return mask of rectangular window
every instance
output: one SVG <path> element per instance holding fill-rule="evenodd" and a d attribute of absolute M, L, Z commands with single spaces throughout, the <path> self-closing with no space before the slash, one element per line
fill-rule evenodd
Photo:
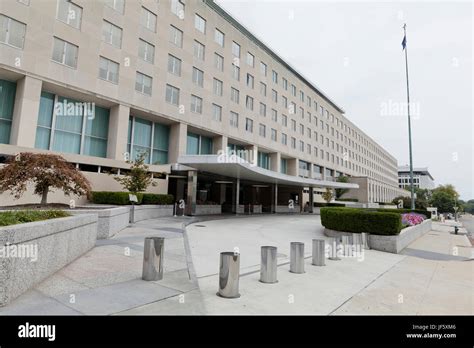
<path fill-rule="evenodd" d="M 253 98 L 249 96 L 246 96 L 246 108 L 249 110 L 253 111 Z"/>
<path fill-rule="evenodd" d="M 136 83 L 135 88 L 138 92 L 151 96 L 152 92 L 152 77 L 146 75 L 139 72 L 137 72 L 136 77 Z"/>
<path fill-rule="evenodd" d="M 254 55 L 253 55 L 249 52 L 247 52 L 247 64 L 252 67 L 254 67 L 254 62 L 255 58 Z"/>
<path fill-rule="evenodd" d="M 183 1 L 181 0 L 171 0 L 171 9 L 172 13 L 179 17 L 180 19 L 184 19 L 185 9 L 185 5 Z"/>
<path fill-rule="evenodd" d="M 188 132 L 187 137 L 187 147 L 186 154 L 203 155 L 212 154 L 213 142 L 211 138 Z"/>
<path fill-rule="evenodd" d="M 191 112 L 202 114 L 202 107 L 203 101 L 202 103 L 202 98 L 199 97 L 194 95 L 191 95 Z"/>
<path fill-rule="evenodd" d="M 219 80 L 214 78 L 213 83 L 213 91 L 216 96 L 222 96 L 223 94 L 223 82 Z"/>
<path fill-rule="evenodd" d="M 115 84 L 118 84 L 119 78 L 119 64 L 108 59 L 103 57 L 100 57 L 100 61 L 99 66 L 100 64 L 99 73 L 99 78 L 111 82 Z"/>
<path fill-rule="evenodd" d="M 170 28 L 170 36 L 169 41 L 176 46 L 182 48 L 183 36 L 183 32 L 177 28 L 171 25 Z"/>
<path fill-rule="evenodd" d="M 283 145 L 287 145 L 287 134 L 283 133 L 282 132 L 281 138 L 281 142 Z"/>
<path fill-rule="evenodd" d="M 236 65 L 232 64 L 232 75 L 235 80 L 240 81 L 240 68 Z"/>
<path fill-rule="evenodd" d="M 260 93 L 262 96 L 266 96 L 266 87 L 267 87 L 265 83 L 261 82 L 260 83 Z"/>
<path fill-rule="evenodd" d="M 165 98 L 168 103 L 178 106 L 179 102 L 179 96 L 180 92 L 179 89 L 170 85 L 166 85 L 166 94 Z"/>
<path fill-rule="evenodd" d="M 240 58 L 240 45 L 233 41 L 232 44 L 232 53 L 234 57 L 239 58 Z"/>
<path fill-rule="evenodd" d="M 288 82 L 286 78 L 282 78 L 282 84 L 284 89 L 287 90 L 288 90 Z"/>
<path fill-rule="evenodd" d="M 287 117 L 286 115 L 282 115 L 281 121 L 282 119 L 282 125 L 286 127 L 287 127 Z"/>
<path fill-rule="evenodd" d="M 272 110 L 272 120 L 276 122 L 278 121 L 278 117 L 277 110 L 273 109 Z"/>
<path fill-rule="evenodd" d="M 288 99 L 284 96 L 282 96 L 282 106 L 285 108 L 289 107 L 288 106 Z"/>
<path fill-rule="evenodd" d="M 239 96 L 240 94 L 239 90 L 236 89 L 232 87 L 231 90 L 231 100 L 235 103 L 239 104 L 239 98 L 240 100 Z"/>
<path fill-rule="evenodd" d="M 277 103 L 278 101 L 278 94 L 276 90 L 272 90 L 272 98 L 273 102 Z"/>
<path fill-rule="evenodd" d="M 259 135 L 262 137 L 266 137 L 266 126 L 263 124 L 259 124 Z"/>
<path fill-rule="evenodd" d="M 145 162 L 149 164 L 164 164 L 168 162 L 169 136 L 169 127 L 158 123 L 153 123 L 146 120 L 131 116 L 129 120 L 128 143 L 128 150 L 131 159 L 136 159 L 140 154 L 145 153 Z"/>
<path fill-rule="evenodd" d="M 302 152 L 304 152 L 304 142 L 300 140 L 299 143 L 299 150 Z"/>
<path fill-rule="evenodd" d="M 177 76 L 181 76 L 181 60 L 178 58 L 172 55 L 168 55 L 168 72 L 173 74 Z"/>
<path fill-rule="evenodd" d="M 251 88 L 252 90 L 254 87 L 254 78 L 251 74 L 247 73 L 247 87 Z"/>
<path fill-rule="evenodd" d="M 144 27 L 153 32 L 156 32 L 157 26 L 157 15 L 150 11 L 144 7 L 142 7 L 141 14 L 141 23 Z"/>
<path fill-rule="evenodd" d="M 292 119 L 291 122 L 291 129 L 294 131 L 296 131 L 296 121 Z"/>
<path fill-rule="evenodd" d="M 300 101 L 304 103 L 305 99 L 305 96 L 303 91 L 300 91 Z"/>
<path fill-rule="evenodd" d="M 260 71 L 263 76 L 267 76 L 267 65 L 265 63 L 261 62 L 260 63 Z"/>
<path fill-rule="evenodd" d="M 195 40 L 194 43 L 194 57 L 197 59 L 204 61 L 205 57 L 205 46 L 199 42 Z"/>
<path fill-rule="evenodd" d="M 12 46 L 16 48 L 23 49 L 26 31 L 26 25 L 11 18 L 0 14 L 0 42 Z"/>
<path fill-rule="evenodd" d="M 225 37 L 224 33 L 217 29 L 215 29 L 214 41 L 215 41 L 219 46 L 224 47 Z"/>
<path fill-rule="evenodd" d="M 266 105 L 264 103 L 260 103 L 260 107 L 259 112 L 261 116 L 266 117 Z"/>
<path fill-rule="evenodd" d="M 278 84 L 278 73 L 276 71 L 272 70 L 272 81 L 276 84 Z"/>
<path fill-rule="evenodd" d="M 216 52 L 214 55 L 214 65 L 217 70 L 222 71 L 224 70 L 224 58 L 218 54 Z"/>
<path fill-rule="evenodd" d="M 121 48 L 122 44 L 122 36 L 123 32 L 121 28 L 109 22 L 104 20 L 103 22 L 102 37 L 102 41 L 109 44 L 113 45 L 114 47 Z"/>
<path fill-rule="evenodd" d="M 77 29 L 81 29 L 82 8 L 68 0 L 59 0 L 58 2 L 57 15 L 57 19 Z"/>
<path fill-rule="evenodd" d="M 107 6 L 122 14 L 124 13 L 125 4 L 125 0 L 106 0 L 105 3 Z"/>
<path fill-rule="evenodd" d="M 296 149 L 296 138 L 292 137 L 291 138 L 291 148 Z"/>
<path fill-rule="evenodd" d="M 292 84 L 291 87 L 291 92 L 292 96 L 296 96 L 296 86 Z"/>
<path fill-rule="evenodd" d="M 280 172 L 284 174 L 288 173 L 287 172 L 287 167 L 288 167 L 287 163 L 287 159 L 282 158 L 280 162 L 281 163 L 280 168 Z"/>
<path fill-rule="evenodd" d="M 203 71 L 200 70 L 194 67 L 193 66 L 192 78 L 192 82 L 196 85 L 200 87 L 203 87 Z"/>
<path fill-rule="evenodd" d="M 16 93 L 16 83 L 0 79 L 0 143 L 6 144 L 10 144 L 10 136 L 13 117 L 15 97 Z M 40 109 L 41 111 L 41 104 Z M 37 121 L 40 122 L 40 120 Z"/>
<path fill-rule="evenodd" d="M 276 142 L 277 140 L 277 130 L 275 129 L 271 129 L 271 140 Z"/>
<path fill-rule="evenodd" d="M 238 119 L 239 121 L 239 116 L 238 114 L 234 112 L 230 112 L 230 126 L 236 128 L 238 128 L 238 123 L 239 125 Z"/>
<path fill-rule="evenodd" d="M 251 133 L 253 132 L 253 120 L 249 118 L 246 118 L 246 121 L 245 130 Z"/>
<path fill-rule="evenodd" d="M 54 38 L 54 44 L 53 51 L 52 60 L 56 62 L 70 67 L 75 69 L 77 67 L 78 51 L 78 46 L 75 45 L 55 37 Z"/>
<path fill-rule="evenodd" d="M 222 116 L 222 107 L 218 105 L 214 104 L 212 104 L 212 110 L 213 120 L 216 121 L 221 122 Z"/>
<path fill-rule="evenodd" d="M 155 46 L 142 39 L 139 39 L 139 45 L 138 56 L 145 61 L 150 63 L 152 64 L 154 63 L 155 51 Z"/>
<path fill-rule="evenodd" d="M 195 29 L 197 29 L 199 31 L 204 34 L 206 33 L 206 20 L 197 14 L 195 14 L 195 22 L 194 20 Z"/>

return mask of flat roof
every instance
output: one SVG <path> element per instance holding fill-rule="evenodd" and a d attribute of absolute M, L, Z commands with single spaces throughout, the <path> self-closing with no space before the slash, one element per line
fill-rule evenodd
<path fill-rule="evenodd" d="M 428 167 L 413 167 L 413 172 L 416 173 L 420 173 L 428 176 L 432 179 L 430 180 L 434 180 L 428 169 Z M 399 166 L 398 169 L 398 173 L 409 173 L 410 171 L 410 167 L 407 165 L 403 166 Z"/>
<path fill-rule="evenodd" d="M 292 186 L 320 188 L 359 188 L 359 184 L 349 183 L 343 183 L 332 181 L 319 180 L 289 175 L 262 168 L 250 163 L 235 155 L 224 155 L 185 155 L 179 156 L 178 163 L 183 165 L 188 166 L 200 171 L 221 175 L 226 177 L 265 183 Z"/>

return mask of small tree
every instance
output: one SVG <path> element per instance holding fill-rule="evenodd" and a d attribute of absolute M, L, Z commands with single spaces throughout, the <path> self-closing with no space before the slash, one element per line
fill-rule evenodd
<path fill-rule="evenodd" d="M 41 196 L 41 205 L 47 204 L 47 199 L 48 193 L 55 189 L 61 189 L 66 196 L 75 195 L 85 195 L 90 192 L 91 188 L 90 184 L 86 177 L 72 164 L 68 162 L 62 157 L 58 155 L 48 154 L 21 153 L 8 160 L 3 168 L 0 168 L 0 193 L 7 191 L 11 191 L 13 196 L 18 200 L 27 189 L 29 183 L 34 183 L 34 193 Z"/>
<path fill-rule="evenodd" d="M 349 191 L 349 189 L 345 188 L 339 188 L 335 189 L 335 195 L 336 199 L 343 197 L 341 196 L 343 195 Z M 349 182 L 349 178 L 346 176 L 339 176 L 336 181 L 342 183 L 347 183 Z"/>
<path fill-rule="evenodd" d="M 142 152 L 138 156 L 134 161 L 130 161 L 126 162 L 132 164 L 129 172 L 123 177 L 115 177 L 114 179 L 122 185 L 124 189 L 130 192 L 135 194 L 141 192 L 145 192 L 149 185 L 156 186 L 156 184 L 148 171 L 148 167 L 145 163 L 146 153 Z"/>
<path fill-rule="evenodd" d="M 326 191 L 322 194 L 322 198 L 329 204 L 333 197 L 333 192 L 331 188 L 326 188 Z"/>

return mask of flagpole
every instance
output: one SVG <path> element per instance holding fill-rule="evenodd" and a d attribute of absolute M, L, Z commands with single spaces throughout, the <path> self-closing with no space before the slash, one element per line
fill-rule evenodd
<path fill-rule="evenodd" d="M 403 27 L 404 31 L 404 39 L 405 43 L 404 48 L 405 52 L 406 68 L 407 92 L 407 100 L 408 122 L 409 144 L 409 149 L 410 171 L 410 179 L 411 201 L 411 210 L 415 209 L 414 189 L 413 168 L 412 143 L 411 126 L 410 106 L 409 85 L 408 62 L 407 52 L 406 35 L 406 22 Z"/>

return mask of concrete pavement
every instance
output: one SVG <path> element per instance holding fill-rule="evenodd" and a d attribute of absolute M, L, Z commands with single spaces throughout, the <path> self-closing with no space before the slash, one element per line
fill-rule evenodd
<path fill-rule="evenodd" d="M 326 267 L 311 266 L 311 239 L 325 238 L 319 215 L 262 215 L 240 217 L 222 216 L 217 219 L 207 217 L 198 221 L 187 218 L 171 218 L 143 221 L 124 230 L 111 239 L 99 241 L 94 249 L 6 307 L 0 309 L 0 315 L 17 314 L 49 315 L 111 314 L 129 315 L 232 314 L 468 314 L 474 314 L 473 267 L 473 249 L 466 236 L 451 234 L 453 227 L 447 224 L 433 223 L 433 230 L 412 243 L 399 255 L 369 250 L 358 258 L 344 258 L 339 261 L 326 260 Z M 219 252 L 236 250 L 241 253 L 240 299 L 224 299 L 216 296 L 218 282 Z M 141 280 L 143 240 L 145 236 L 165 236 L 164 280 L 156 282 L 145 282 Z M 263 244 L 278 246 L 278 284 L 259 283 L 260 248 Z M 292 241 L 305 242 L 305 274 L 289 273 L 289 246 Z M 184 233 L 181 226 L 193 222 Z"/>

